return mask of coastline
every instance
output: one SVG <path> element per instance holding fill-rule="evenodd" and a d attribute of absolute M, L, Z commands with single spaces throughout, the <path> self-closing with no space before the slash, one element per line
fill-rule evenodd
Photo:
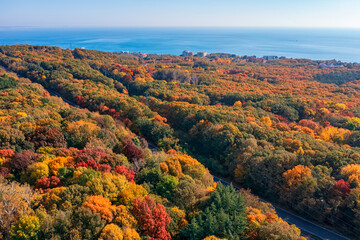
<path fill-rule="evenodd" d="M 334 59 L 344 62 L 360 62 L 360 29 L 316 29 L 294 28 L 217 28 L 183 28 L 179 27 L 171 28 L 54 28 L 26 28 L 22 27 L 12 28 L 0 28 L 0 45 L 21 44 L 56 46 L 63 48 L 82 48 L 110 52 L 117 52 L 124 51 L 157 54 L 163 54 L 180 55 L 183 50 L 187 50 L 195 52 L 222 53 L 229 53 L 241 56 L 247 55 L 260 57 L 265 56 L 285 56 L 289 58 L 302 58 L 314 60 L 330 60 Z"/>

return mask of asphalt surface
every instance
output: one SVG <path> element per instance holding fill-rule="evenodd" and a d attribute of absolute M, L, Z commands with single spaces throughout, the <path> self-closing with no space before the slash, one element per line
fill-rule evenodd
<path fill-rule="evenodd" d="M 313 239 L 319 239 L 340 240 L 347 240 L 351 239 L 330 230 L 323 227 L 317 224 L 303 218 L 290 212 L 271 203 L 275 209 L 275 210 L 279 217 L 286 221 L 290 224 L 295 224 L 304 234 L 306 236 Z M 220 182 L 224 185 L 228 185 L 232 184 L 218 177 L 214 176 L 214 181 L 219 182 Z M 240 190 L 240 188 L 236 186 L 232 185 L 236 190 Z M 268 202 L 264 200 L 260 198 L 261 201 Z"/>
<path fill-rule="evenodd" d="M 67 100 L 61 96 L 61 94 L 55 91 L 46 89 L 52 97 L 53 96 L 54 96 L 62 98 L 62 100 L 68 104 L 73 107 L 80 108 L 78 109 L 82 108 L 78 105 L 72 102 Z"/>

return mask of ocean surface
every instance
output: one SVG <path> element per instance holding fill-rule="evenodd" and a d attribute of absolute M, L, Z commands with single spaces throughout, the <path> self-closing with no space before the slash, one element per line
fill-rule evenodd
<path fill-rule="evenodd" d="M 330 60 L 334 59 L 346 62 L 360 62 L 360 29 L 291 29 L 261 28 L 111 28 L 63 29 L 21 28 L 11 28 L 1 27 L 0 32 L 0 45 L 15 44 L 25 44 L 58 46 L 62 48 L 83 48 L 113 52 L 123 51 L 180 55 L 184 49 L 195 52 L 203 51 L 210 53 L 228 53 L 261 57 L 267 55 L 283 56 L 295 58 L 307 58 L 315 60 Z"/>

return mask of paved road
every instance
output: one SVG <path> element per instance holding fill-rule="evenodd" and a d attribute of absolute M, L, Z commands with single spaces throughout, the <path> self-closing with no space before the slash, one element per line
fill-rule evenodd
<path fill-rule="evenodd" d="M 272 204 L 274 207 L 279 217 L 291 224 L 294 224 L 306 234 L 304 235 L 308 236 L 306 233 L 311 234 L 310 238 L 328 239 L 333 240 L 348 240 L 350 239 L 346 237 L 320 226 L 319 225 L 307 220 L 288 211 L 273 204 Z M 229 182 L 222 179 L 213 175 L 214 179 L 214 181 L 220 182 L 225 185 L 230 185 L 230 183 Z M 240 188 L 236 186 L 232 186 L 237 190 L 241 189 Z M 266 202 L 265 200 L 260 198 L 262 201 Z"/>
<path fill-rule="evenodd" d="M 70 105 L 70 106 L 78 108 L 82 108 L 80 106 L 68 100 L 63 97 L 62 96 L 61 94 L 55 91 L 44 88 L 47 92 L 48 91 L 51 96 L 56 96 L 62 98 L 62 100 Z M 11 73 L 15 73 L 19 78 L 22 78 L 22 76 L 14 72 L 7 68 L 8 67 L 2 66 L 0 64 L 0 68 L 2 68 L 7 72 Z"/>
<path fill-rule="evenodd" d="M 290 212 L 273 204 L 274 207 L 279 217 L 280 217 L 289 223 L 294 224 L 300 229 L 304 232 L 310 234 L 310 238 L 318 239 L 341 240 L 350 240 L 350 239 L 334 232 L 305 219 Z M 65 102 L 74 107 L 80 108 L 78 105 L 64 98 L 57 92 L 50 90 L 45 89 L 51 94 L 49 95 L 61 97 Z M 148 142 L 148 147 L 153 153 L 161 150 L 156 146 L 150 142 Z M 225 180 L 213 175 L 215 181 L 220 182 L 225 185 L 229 185 L 232 184 Z M 232 185 L 237 190 L 241 189 L 239 187 Z M 6 71 L 11 72 L 11 70 L 4 68 Z M 260 198 L 262 201 L 266 202 L 265 200 Z M 307 234 L 304 235 L 308 236 Z"/>
<path fill-rule="evenodd" d="M 49 93 L 52 96 L 56 96 L 62 98 L 62 100 L 68 104 L 73 107 L 80 108 L 81 108 L 80 106 L 70 101 L 69 101 L 61 96 L 61 94 L 55 91 L 46 89 Z"/>

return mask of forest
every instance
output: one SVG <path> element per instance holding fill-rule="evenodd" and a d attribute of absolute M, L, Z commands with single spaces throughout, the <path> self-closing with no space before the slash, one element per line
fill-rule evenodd
<path fill-rule="evenodd" d="M 44 46 L 15 45 L 0 47 L 0 190 L 0 231 L 4 239 L 170 239 L 303 239 L 298 228 L 279 218 L 270 204 L 262 202 L 253 193 L 303 216 L 351 237 L 358 236 L 360 227 L 360 65 L 342 62 L 341 67 L 330 69 L 323 66 L 324 61 L 313 61 L 305 59 L 283 59 L 272 61 L 264 61 L 227 54 L 211 54 L 205 57 L 183 57 L 171 55 L 146 55 L 118 54 L 82 49 L 71 50 Z M 211 173 L 230 180 L 244 189 L 239 192 L 214 182 Z M 161 151 L 155 150 L 148 145 L 156 145 Z"/>

